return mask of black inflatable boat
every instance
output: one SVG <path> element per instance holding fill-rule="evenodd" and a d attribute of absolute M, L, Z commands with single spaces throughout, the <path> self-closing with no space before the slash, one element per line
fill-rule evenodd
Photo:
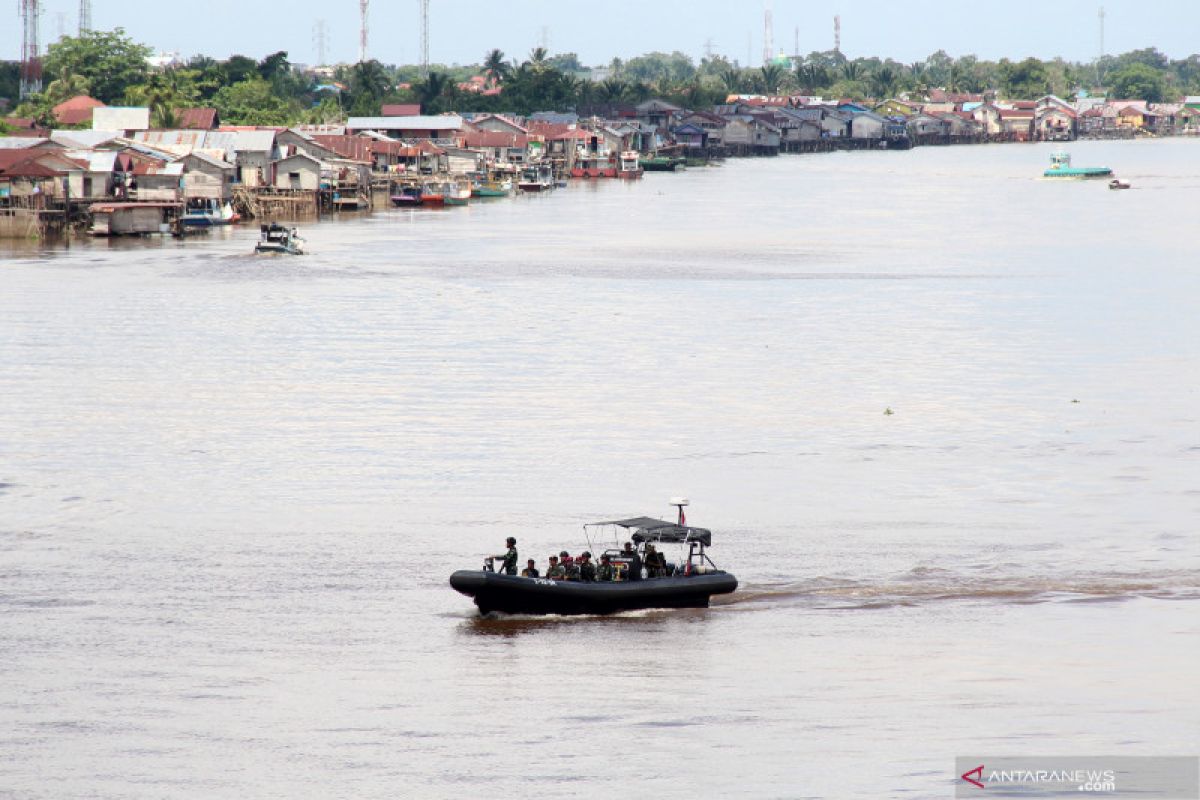
<path fill-rule="evenodd" d="M 712 595 L 732 593 L 739 584 L 733 575 L 717 568 L 707 556 L 705 548 L 711 544 L 711 531 L 647 517 L 588 524 L 584 532 L 601 525 L 632 530 L 633 549 L 610 549 L 603 552 L 615 567 L 616 581 L 559 580 L 542 577 L 532 578 L 501 574 L 488 569 L 455 571 L 450 578 L 450 584 L 457 591 L 472 598 L 482 614 L 493 612 L 527 614 L 607 614 L 628 610 L 670 608 L 707 608 Z M 680 556 L 675 562 L 659 559 L 656 568 L 644 566 L 671 544 L 680 545 Z"/>

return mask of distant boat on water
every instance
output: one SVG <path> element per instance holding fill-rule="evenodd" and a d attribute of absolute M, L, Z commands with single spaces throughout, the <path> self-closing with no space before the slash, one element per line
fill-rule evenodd
<path fill-rule="evenodd" d="M 528 192 L 537 192 L 546 191 L 555 187 L 555 182 L 552 169 L 547 163 L 525 167 L 522 171 L 518 186 L 521 191 Z"/>
<path fill-rule="evenodd" d="M 1043 177 L 1060 179 L 1065 178 L 1077 179 L 1111 177 L 1113 169 L 1106 167 L 1071 167 L 1071 158 L 1069 154 L 1063 151 L 1056 151 L 1051 156 L 1051 166 L 1043 172 Z"/>

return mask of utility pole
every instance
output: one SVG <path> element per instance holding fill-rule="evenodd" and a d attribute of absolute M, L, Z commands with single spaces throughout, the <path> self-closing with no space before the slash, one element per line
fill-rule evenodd
<path fill-rule="evenodd" d="M 359 61 L 367 61 L 367 5 L 369 0 L 359 0 L 359 15 L 360 19 L 359 32 Z"/>
<path fill-rule="evenodd" d="M 39 48 L 39 21 L 40 13 L 39 0 L 20 0 L 20 13 L 23 23 L 23 36 L 19 90 L 20 98 L 25 100 L 29 95 L 42 91 L 42 77 Z"/>
<path fill-rule="evenodd" d="M 78 18 L 78 23 L 79 35 L 82 36 L 84 32 L 93 30 L 92 23 L 92 11 L 91 0 L 80 0 Z"/>
<path fill-rule="evenodd" d="M 422 77 L 427 77 L 429 73 L 429 0 L 419 0 L 420 4 L 421 23 L 420 34 L 421 66 L 421 73 Z"/>

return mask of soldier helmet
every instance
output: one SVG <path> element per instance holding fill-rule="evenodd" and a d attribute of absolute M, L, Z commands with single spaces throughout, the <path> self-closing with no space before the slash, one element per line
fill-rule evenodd
<path fill-rule="evenodd" d="M 516 545 L 517 541 L 515 537 L 511 536 L 507 538 L 506 543 L 509 545 Z"/>

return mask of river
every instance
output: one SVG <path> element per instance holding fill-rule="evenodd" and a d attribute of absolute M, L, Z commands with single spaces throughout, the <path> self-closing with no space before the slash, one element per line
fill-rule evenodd
<path fill-rule="evenodd" d="M 947 797 L 955 791 L 955 755 L 1194 755 L 1200 752 L 1195 670 L 1200 658 L 1200 259 L 1195 242 L 1200 140 L 1072 143 L 1076 165 L 1109 165 L 1134 188 L 1040 180 L 1051 145 L 999 145 L 779 157 L 568 188 L 441 211 L 397 210 L 302 225 L 310 255 L 253 258 L 253 225 L 177 240 L 78 240 L 66 245 L 0 245 L 0 797 L 38 798 Z M 714 530 L 713 560 L 739 577 L 741 590 L 706 610 L 632 613 L 609 618 L 485 619 L 446 580 L 517 537 L 522 559 L 583 548 L 582 523 L 625 516 L 670 516 L 673 495 L 689 496 L 688 522 Z"/>

